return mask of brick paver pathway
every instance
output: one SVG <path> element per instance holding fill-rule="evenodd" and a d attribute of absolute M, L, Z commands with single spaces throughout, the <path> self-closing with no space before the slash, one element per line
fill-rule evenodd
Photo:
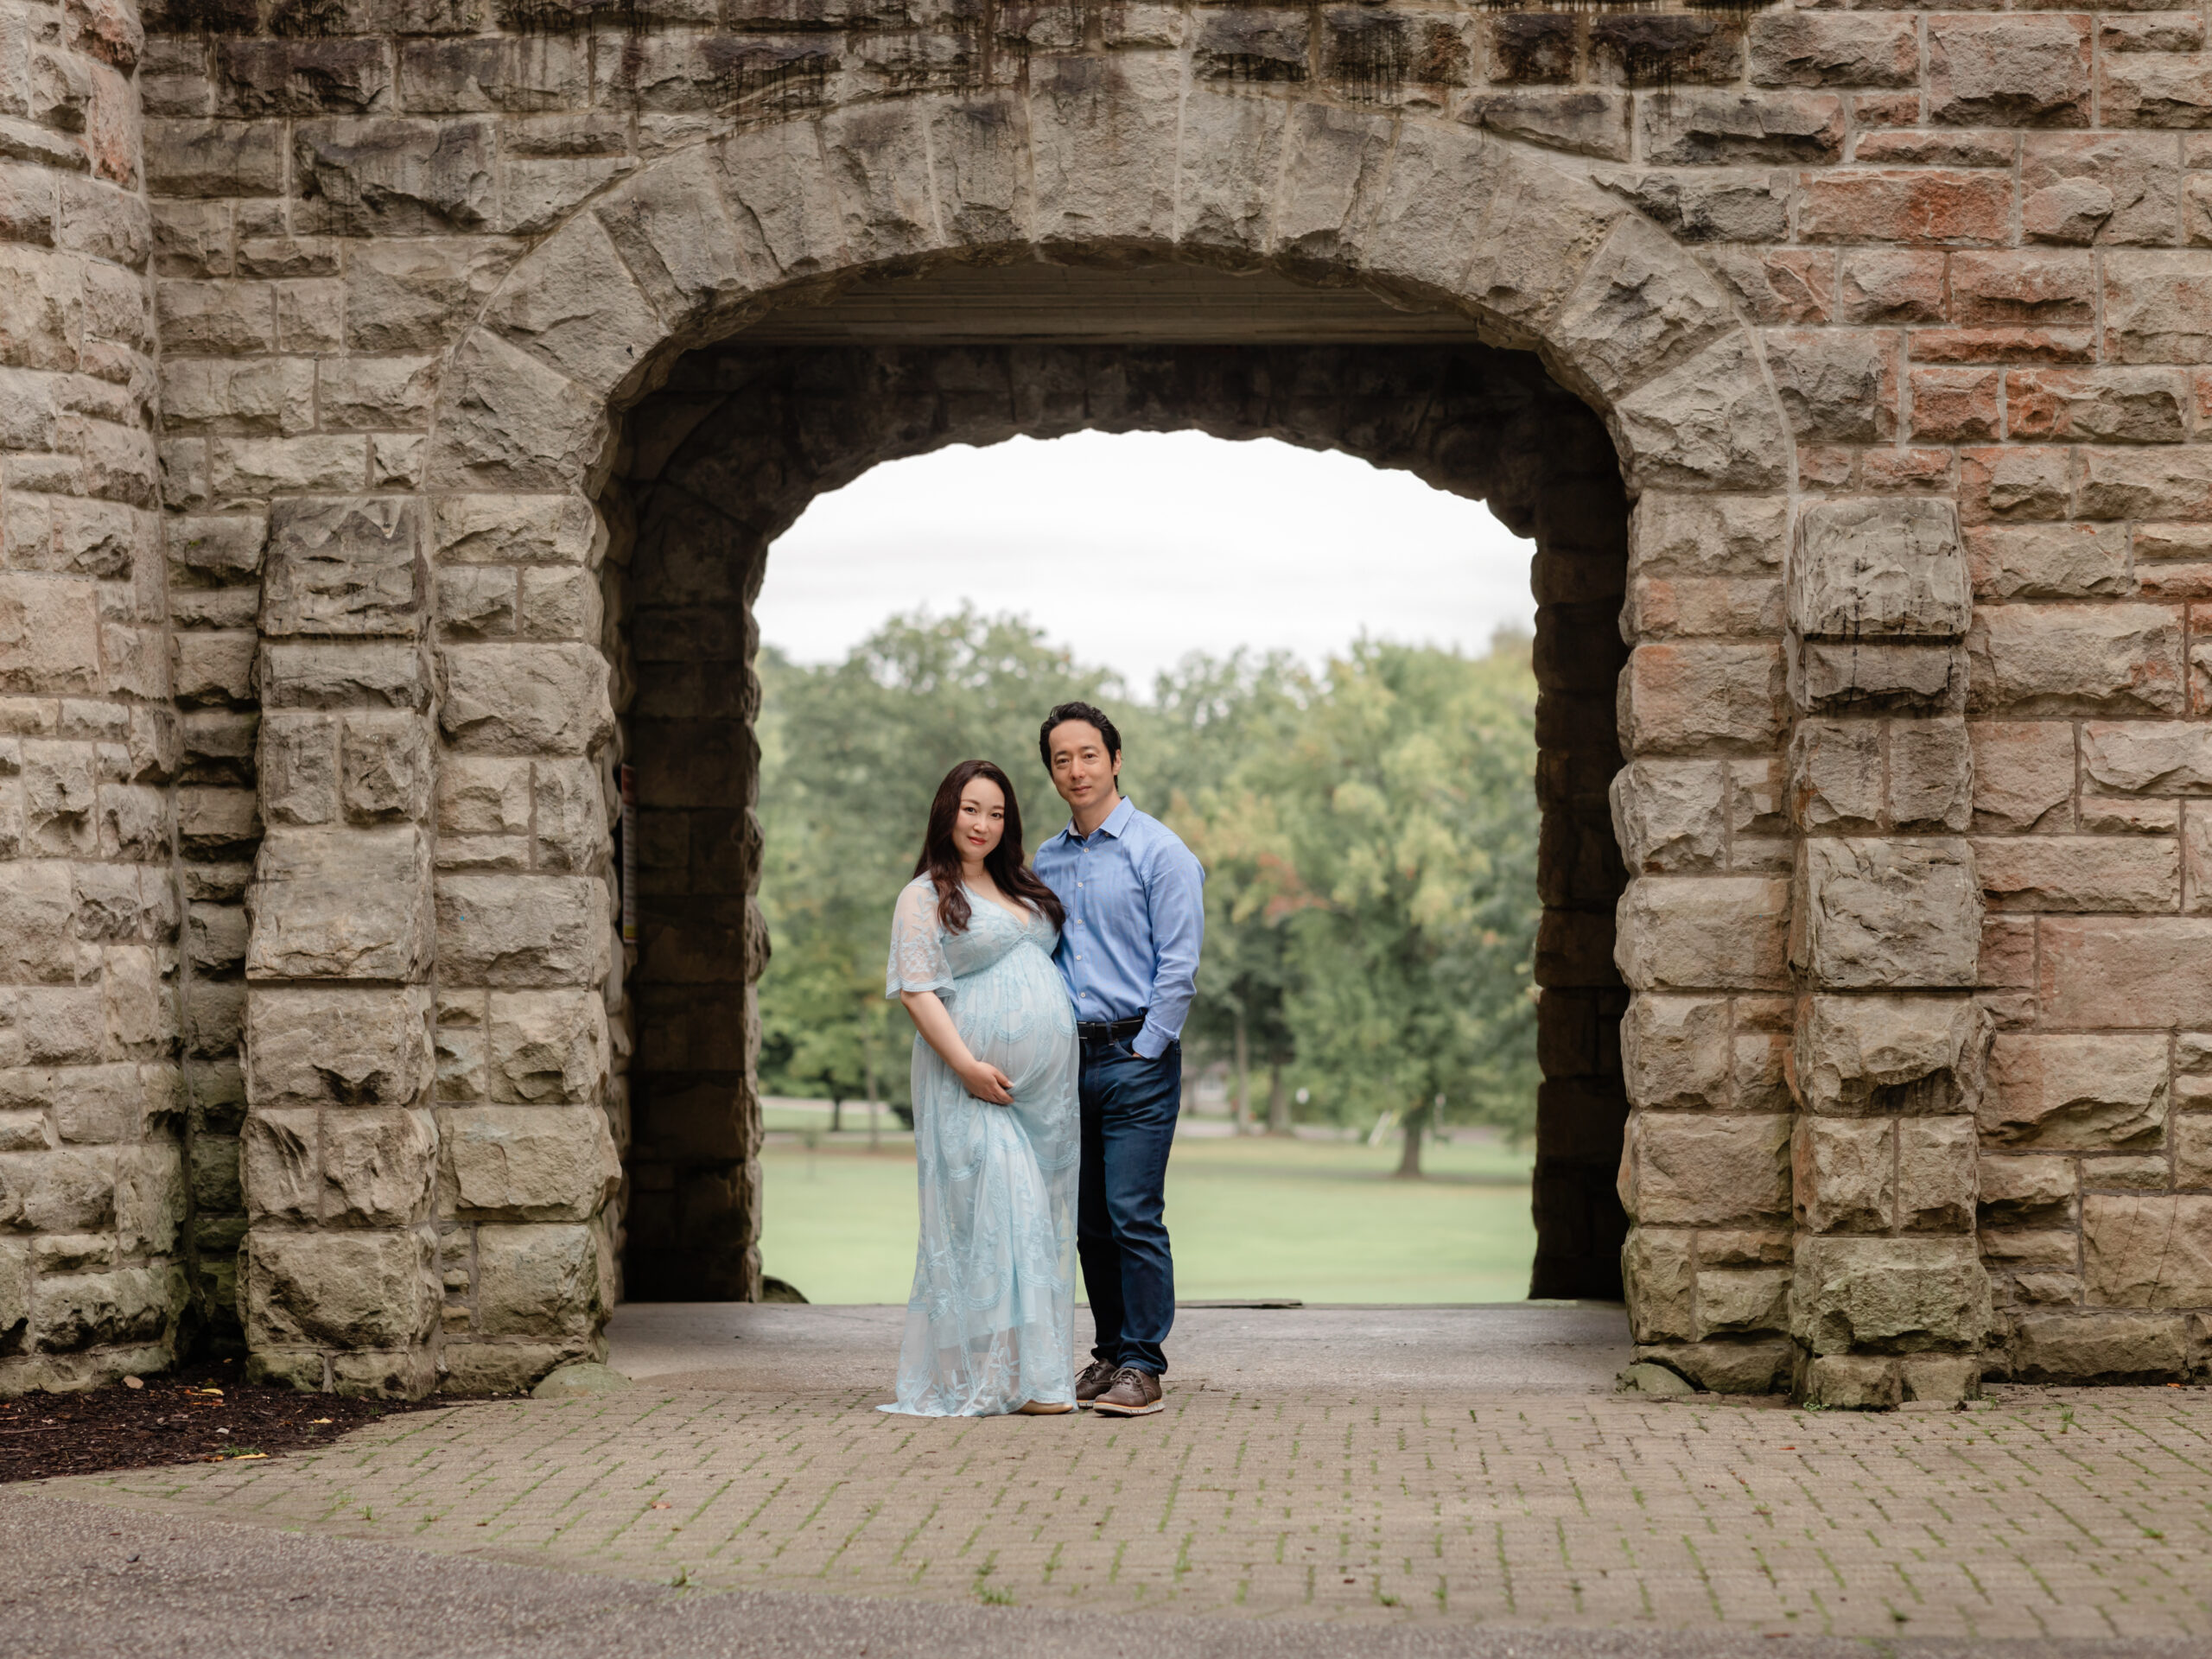
<path fill-rule="evenodd" d="M 1077 1418 L 917 1421 L 868 1409 L 873 1395 L 714 1392 L 640 1386 L 602 1399 L 484 1403 L 387 1420 L 313 1456 L 139 1471 L 53 1483 L 71 1496 L 659 1580 L 1027 1605 L 1357 1622 L 1457 1621 L 1923 1636 L 2212 1637 L 2212 1390 L 2144 1389 L 2012 1394 L 1970 1412 L 1864 1415 L 1570 1395 L 1268 1395 L 1182 1389 L 1162 1415 L 1128 1424 Z"/>

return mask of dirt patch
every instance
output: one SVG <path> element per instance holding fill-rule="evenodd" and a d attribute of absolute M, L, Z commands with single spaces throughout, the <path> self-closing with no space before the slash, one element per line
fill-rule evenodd
<path fill-rule="evenodd" d="M 451 1398 L 435 1398 L 420 1404 L 347 1398 L 240 1382 L 234 1363 L 219 1362 L 144 1380 L 141 1389 L 115 1384 L 81 1393 L 33 1394 L 0 1401 L 0 1483 L 183 1463 L 273 1457 L 320 1445 L 393 1412 L 451 1406 Z"/>

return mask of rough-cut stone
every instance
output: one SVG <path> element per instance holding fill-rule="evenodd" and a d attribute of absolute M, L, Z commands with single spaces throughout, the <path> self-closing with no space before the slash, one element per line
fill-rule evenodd
<path fill-rule="evenodd" d="M 1610 791 L 1615 832 L 1631 870 L 1649 874 L 1716 868 L 1724 858 L 1727 830 L 1722 810 L 1726 790 L 1720 762 L 1638 760 L 1616 773 Z"/>
<path fill-rule="evenodd" d="M 1891 995 L 1815 995 L 1805 1000 L 1796 1025 L 1793 1082 L 1806 1110 L 1814 1114 L 1859 1116 L 1927 1115 L 1973 1112 L 1981 1100 L 1993 1025 L 1986 1010 L 1972 999 Z"/>
<path fill-rule="evenodd" d="M 580 1346 L 592 1339 L 611 1298 L 604 1243 L 596 1228 L 582 1225 L 486 1224 L 478 1228 L 477 1310 L 479 1332 L 488 1337 L 558 1337 Z"/>
<path fill-rule="evenodd" d="M 1897 1181 L 1896 1224 L 1902 1230 L 1970 1232 L 1974 1220 L 1977 1192 L 1978 1126 L 1973 1116 L 1954 1116 L 1903 1120 L 1897 1126 Z"/>
<path fill-rule="evenodd" d="M 1785 982 L 1789 903 L 1787 883 L 1769 878 L 1734 876 L 1642 877 L 1630 882 L 1618 910 L 1616 960 L 1629 985 L 1638 989 L 1776 989 Z"/>
<path fill-rule="evenodd" d="M 1988 1078 L 1979 1113 L 1985 1138 L 1998 1145 L 2101 1151 L 2156 1144 L 2163 1136 L 2169 1100 L 2169 1065 L 2164 1038 L 2153 1036 L 1999 1033 L 1992 1047 Z"/>
<path fill-rule="evenodd" d="M 475 1107 L 444 1114 L 443 1154 L 460 1210 L 476 1217 L 516 1221 L 579 1221 L 589 1219 L 618 1188 L 621 1170 L 604 1114 L 594 1108 Z"/>
<path fill-rule="evenodd" d="M 1796 1211 L 1805 1229 L 1813 1233 L 1888 1232 L 1895 1224 L 1897 1126 L 1891 1118 L 1856 1119 L 1808 1116 L 1798 1120 L 1793 1143 L 1792 1180 Z"/>
<path fill-rule="evenodd" d="M 336 501 L 279 500 L 270 507 L 261 618 L 262 632 L 271 636 L 411 635 L 417 630 L 429 582 L 416 503 L 390 497 Z"/>
<path fill-rule="evenodd" d="M 1993 1318 L 1988 1281 L 1970 1237 L 1802 1237 L 1797 1249 L 1792 1300 L 1793 1334 L 1818 1355 L 1842 1354 L 1863 1348 L 1900 1352 L 1977 1345 L 1986 1338 Z"/>
<path fill-rule="evenodd" d="M 606 659 L 596 651 L 579 645 L 454 646 L 439 654 L 442 694 L 439 721 L 447 737 L 456 747 L 475 753 L 582 753 L 606 738 L 613 725 Z"/>
<path fill-rule="evenodd" d="M 429 963 L 430 946 L 430 863 L 429 845 L 418 828 L 411 825 L 382 830 L 273 830 L 262 843 L 247 900 L 254 925 L 245 967 L 250 978 L 415 980 Z"/>
<path fill-rule="evenodd" d="M 2190 1370 L 2191 1347 L 2186 1319 L 2172 1313 L 2069 1312 L 2032 1312 L 2017 1315 L 2011 1350 L 2011 1373 L 2020 1381 L 2109 1382 L 2162 1380 L 2186 1376 Z"/>
<path fill-rule="evenodd" d="M 1641 1112 L 1631 1116 L 1621 1178 L 1622 1200 L 1634 1221 L 1648 1226 L 1702 1226 L 1742 1224 L 1787 1212 L 1790 1200 L 1789 1163 L 1791 1126 L 1788 1116 L 1701 1115 Z"/>
<path fill-rule="evenodd" d="M 1949 639 L 1965 633 L 1972 602 L 1955 509 L 1949 503 L 1929 499 L 1886 499 L 1816 502 L 1802 514 L 1789 575 L 1790 624 L 1802 637 L 1849 639 L 1893 638 Z"/>
<path fill-rule="evenodd" d="M 2094 1306 L 2154 1308 L 2200 1307 L 2212 1303 L 2212 1196 L 2090 1194 L 2081 1201 L 2085 1299 Z"/>
<path fill-rule="evenodd" d="M 594 878 L 474 875 L 449 874 L 438 879 L 436 898 L 438 956 L 442 982 L 509 987 L 582 987 L 600 983 L 607 971 L 611 919 L 606 884 Z"/>
<path fill-rule="evenodd" d="M 1681 1109 L 1725 1106 L 1729 1099 L 1732 1068 L 1728 1007 L 1724 1000 L 1643 994 L 1634 997 L 1621 1027 L 1622 1062 L 1630 1101 L 1646 1109 Z"/>
<path fill-rule="evenodd" d="M 1973 828 L 2014 833 L 2069 828 L 2075 783 L 2075 734 L 2069 723 L 2048 721 L 1972 722 L 1967 728 L 1974 754 Z"/>
<path fill-rule="evenodd" d="M 425 988 L 382 988 L 255 986 L 247 1000 L 246 1085 L 248 1098 L 259 1111 L 293 1107 L 408 1107 L 423 1102 L 430 1085 L 432 1064 L 428 1022 L 429 993 Z"/>
<path fill-rule="evenodd" d="M 1999 910 L 2063 912 L 2171 912 L 2177 906 L 2181 889 L 2180 847 L 2173 840 L 2138 836 L 2082 836 L 1984 838 L 1974 842 L 1975 869 L 1989 904 Z"/>
<path fill-rule="evenodd" d="M 359 1231 L 282 1232 L 257 1230 L 248 1237 L 241 1282 L 242 1307 L 249 1338 L 261 1347 L 403 1348 L 426 1339 L 435 1322 L 437 1297 L 429 1238 L 416 1231 Z"/>
<path fill-rule="evenodd" d="M 1792 960 L 1822 985 L 1839 988 L 1964 988 L 1974 983 L 1980 927 L 1980 908 L 1971 851 L 1962 842 L 1937 839 L 1918 842 L 1841 837 L 1811 841 L 1805 845 L 1792 936 Z"/>

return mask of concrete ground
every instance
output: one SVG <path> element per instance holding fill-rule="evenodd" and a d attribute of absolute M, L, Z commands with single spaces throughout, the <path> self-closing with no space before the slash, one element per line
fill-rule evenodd
<path fill-rule="evenodd" d="M 2202 1655 L 2212 1633 L 2212 1390 L 2014 1391 L 1975 1412 L 1861 1415 L 1616 1396 L 1606 1390 L 1624 1349 L 1618 1308 L 1203 1310 L 1184 1316 L 1166 1413 L 1132 1423 L 1076 1417 L 923 1421 L 874 1412 L 894 1352 L 898 1309 L 626 1307 L 613 1357 L 639 1380 L 607 1395 L 471 1404 L 390 1419 L 312 1455 L 120 1473 L 0 1490 L 0 1628 L 25 1655 L 756 1653 L 1299 1656 L 1700 1656 L 1913 1653 Z"/>

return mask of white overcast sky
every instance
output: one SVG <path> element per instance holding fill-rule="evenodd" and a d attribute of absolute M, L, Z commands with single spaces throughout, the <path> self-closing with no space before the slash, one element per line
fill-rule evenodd
<path fill-rule="evenodd" d="M 942 614 L 969 602 L 985 613 L 1024 614 L 1078 658 L 1117 671 L 1137 694 L 1148 693 L 1153 676 L 1192 650 L 1288 649 L 1317 665 L 1360 635 L 1480 651 L 1500 625 L 1532 626 L 1529 543 L 1516 539 L 1480 505 L 1340 454 L 1306 451 L 1271 440 L 1235 442 L 1195 434 L 1080 434 L 1046 442 L 1019 438 L 983 449 L 961 446 L 877 467 L 845 488 L 817 498 L 772 549 L 757 611 L 764 639 L 805 664 L 838 660 L 891 614 L 925 608 Z"/>

